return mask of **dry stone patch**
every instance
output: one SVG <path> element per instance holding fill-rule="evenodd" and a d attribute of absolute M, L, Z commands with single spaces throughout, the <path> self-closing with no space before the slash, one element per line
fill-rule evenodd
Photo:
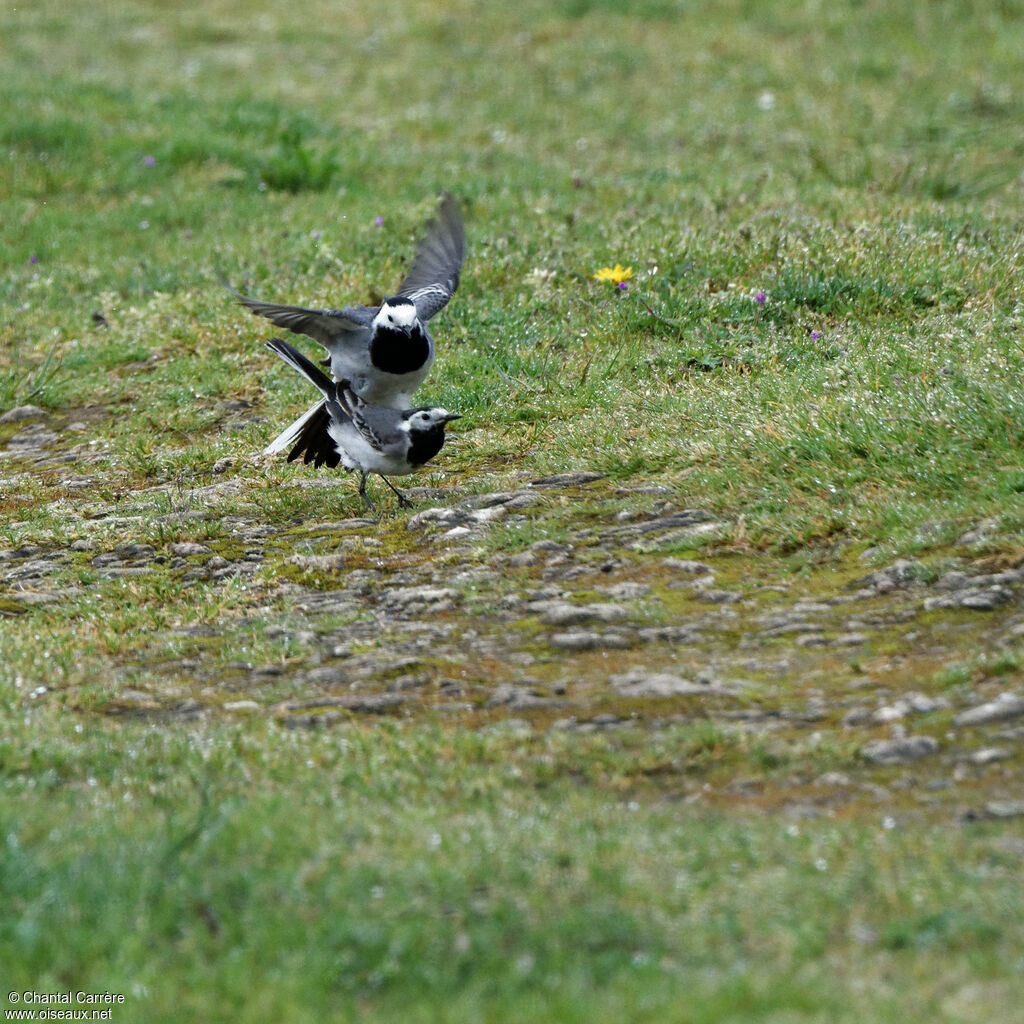
<path fill-rule="evenodd" d="M 893 801 L 908 765 L 923 782 L 907 792 L 936 793 L 1016 768 L 1022 753 L 1024 701 L 1016 690 L 941 693 L 929 683 L 943 663 L 963 656 L 963 636 L 1010 644 L 1024 628 L 1019 618 L 1024 568 L 978 572 L 965 551 L 934 568 L 921 559 L 902 559 L 829 588 L 818 578 L 736 572 L 737 559 L 703 543 L 727 526 L 700 508 L 678 508 L 671 491 L 653 490 L 646 508 L 600 508 L 600 474 L 565 474 L 414 511 L 382 523 L 364 516 L 269 524 L 247 506 L 244 466 L 236 461 L 212 483 L 181 491 L 166 483 L 117 504 L 79 508 L 78 532 L 59 543 L 16 543 L 0 553 L 0 615 L 42 614 L 70 593 L 57 583 L 71 565 L 100 573 L 99 586 L 139 585 L 164 575 L 207 589 L 241 576 L 253 591 L 247 607 L 258 632 L 287 651 L 280 659 L 240 651 L 238 663 L 213 662 L 199 649 L 163 662 L 168 690 L 126 688 L 109 710 L 170 719 L 209 714 L 266 715 L 288 727 L 335 727 L 384 715 L 440 715 L 487 728 L 497 720 L 521 722 L 523 731 L 595 732 L 616 729 L 659 729 L 704 719 L 786 758 L 811 758 L 816 745 L 837 746 L 842 770 L 789 771 L 784 785 L 795 791 L 821 778 L 824 803 L 796 792 L 790 802 L 818 812 L 843 800 Z M 586 487 L 589 518 L 576 529 L 506 548 L 518 525 L 543 524 L 571 491 Z M 769 770 L 731 795 L 767 794 L 784 782 Z M 207 634 L 182 634 L 197 642 L 230 639 L 239 622 L 227 616 Z M 25 437 L 45 437 L 46 419 L 29 417 L 19 431 L 39 425 Z M 156 528 L 173 530 L 171 541 L 158 541 Z"/>

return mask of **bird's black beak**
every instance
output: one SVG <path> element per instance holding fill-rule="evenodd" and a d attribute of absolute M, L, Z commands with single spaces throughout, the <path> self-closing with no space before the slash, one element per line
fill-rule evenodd
<path fill-rule="evenodd" d="M 462 414 L 453 414 L 449 413 L 445 418 L 444 422 L 447 423 L 462 418 Z"/>

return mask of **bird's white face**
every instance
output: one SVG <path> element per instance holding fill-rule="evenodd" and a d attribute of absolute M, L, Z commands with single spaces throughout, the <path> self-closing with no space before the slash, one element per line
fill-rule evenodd
<path fill-rule="evenodd" d="M 411 415 L 407 421 L 410 429 L 427 430 L 462 417 L 458 414 L 453 414 L 440 407 L 434 407 L 423 410 L 418 410 Z"/>
<path fill-rule="evenodd" d="M 397 303 L 393 304 L 386 300 L 381 306 L 379 311 L 374 320 L 374 327 L 385 327 L 391 329 L 409 331 L 418 324 L 418 320 L 415 305 L 410 302 Z"/>

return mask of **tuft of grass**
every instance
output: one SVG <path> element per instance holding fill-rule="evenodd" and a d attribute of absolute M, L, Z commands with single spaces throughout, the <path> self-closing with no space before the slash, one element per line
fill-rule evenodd
<path fill-rule="evenodd" d="M 37 399 L 48 405 L 48 389 L 59 379 L 63 369 L 63 353 L 59 348 L 59 341 L 56 339 L 40 360 L 33 365 L 25 367 L 19 357 L 19 345 L 15 342 L 11 356 L 10 366 L 0 374 L 0 404 L 7 408 Z"/>
<path fill-rule="evenodd" d="M 294 125 L 282 130 L 278 136 L 276 150 L 260 162 L 260 181 L 268 188 L 296 193 L 307 190 L 322 191 L 329 187 L 336 179 L 340 170 L 336 147 L 317 153 L 306 142 L 300 129 Z"/>

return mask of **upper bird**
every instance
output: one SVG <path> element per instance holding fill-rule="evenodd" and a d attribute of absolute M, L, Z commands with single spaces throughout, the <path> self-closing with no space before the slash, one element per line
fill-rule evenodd
<path fill-rule="evenodd" d="M 455 199 L 447 192 L 443 193 L 437 217 L 430 223 L 418 247 L 411 267 L 395 294 L 376 306 L 354 305 L 334 310 L 321 310 L 268 303 L 244 296 L 228 286 L 237 299 L 256 315 L 263 316 L 277 326 L 311 337 L 326 349 L 329 357 L 324 361 L 336 379 L 348 381 L 353 392 L 368 404 L 402 410 L 410 406 L 412 396 L 429 371 L 435 356 L 435 342 L 425 324 L 449 302 L 458 285 L 465 254 L 464 229 Z M 330 418 L 322 401 L 283 431 L 265 450 L 270 455 L 292 446 L 289 462 L 301 456 L 306 463 L 337 465 L 340 458 L 328 432 Z"/>

